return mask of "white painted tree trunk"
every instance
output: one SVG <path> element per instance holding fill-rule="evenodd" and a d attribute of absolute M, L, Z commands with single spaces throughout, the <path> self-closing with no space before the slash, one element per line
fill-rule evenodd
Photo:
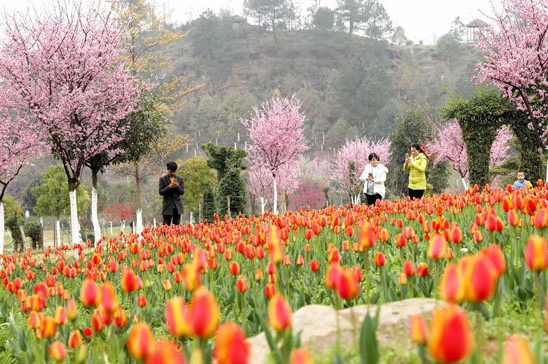
<path fill-rule="evenodd" d="M 110 235 L 113 236 L 113 230 L 112 221 L 110 221 Z"/>
<path fill-rule="evenodd" d="M 125 221 L 126 220 L 122 221 L 121 220 L 120 231 L 124 231 L 125 227 Z"/>
<path fill-rule="evenodd" d="M 58 248 L 61 244 L 61 236 L 60 221 L 58 220 L 57 219 L 55 223 L 56 235 L 56 244 L 55 244 Z"/>
<path fill-rule="evenodd" d="M 5 230 L 4 211 L 4 207 L 3 202 L 0 201 L 0 254 L 3 254 L 4 252 L 4 236 Z"/>
<path fill-rule="evenodd" d="M 468 188 L 468 186 L 464 177 L 461 177 L 462 185 L 463 183 L 464 190 L 467 190 Z"/>
<path fill-rule="evenodd" d="M 261 210 L 261 214 L 264 214 L 264 212 L 267 202 L 267 200 L 266 200 L 262 197 L 260 197 Z"/>
<path fill-rule="evenodd" d="M 92 199 L 91 214 L 92 222 L 94 230 L 94 246 L 96 246 L 98 242 L 101 238 L 101 228 L 99 223 L 97 210 L 98 198 L 97 190 L 93 185 L 92 190 Z"/>
<path fill-rule="evenodd" d="M 190 215 L 190 224 L 194 224 L 193 212 L 191 210 Z"/>
<path fill-rule="evenodd" d="M 143 230 L 142 215 L 142 209 L 138 209 L 136 213 L 136 223 L 134 227 L 134 232 L 139 235 L 141 234 Z"/>
<path fill-rule="evenodd" d="M 71 242 L 73 247 L 81 241 L 79 224 L 78 217 L 77 204 L 76 189 L 69 192 L 70 207 L 71 221 Z M 74 257 L 78 259 L 78 251 L 74 249 Z"/>
<path fill-rule="evenodd" d="M 277 190 L 277 185 L 275 176 L 273 176 L 273 190 L 274 194 L 273 201 L 273 210 L 274 214 L 276 214 L 278 213 L 277 206 L 278 195 Z"/>
<path fill-rule="evenodd" d="M 155 230 L 156 228 L 156 218 L 153 218 L 153 224 Z"/>

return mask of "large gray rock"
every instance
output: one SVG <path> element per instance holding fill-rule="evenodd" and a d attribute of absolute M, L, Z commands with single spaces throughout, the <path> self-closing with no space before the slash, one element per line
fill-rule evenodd
<path fill-rule="evenodd" d="M 335 346 L 337 335 L 337 317 L 336 312 L 331 306 L 317 305 L 310 305 L 298 309 L 292 316 L 294 333 L 301 331 L 301 344 L 313 353 L 320 353 Z M 435 305 L 435 299 L 415 298 L 381 305 L 381 309 L 377 336 L 380 346 L 397 344 L 402 345 L 402 349 L 411 349 L 411 343 L 407 338 L 409 319 L 411 315 L 431 312 Z M 368 310 L 367 305 L 363 305 L 339 311 L 340 341 L 342 347 L 348 347 L 354 344 L 358 338 L 362 323 Z M 264 364 L 270 351 L 264 333 L 258 335 L 248 339 L 251 350 L 251 357 L 249 362 L 253 364 Z M 369 308 L 371 316 L 375 314 L 377 307 L 372 304 Z"/>

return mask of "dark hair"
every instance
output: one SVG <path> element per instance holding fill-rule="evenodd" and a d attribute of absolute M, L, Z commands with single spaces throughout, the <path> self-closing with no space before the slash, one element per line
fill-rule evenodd
<path fill-rule="evenodd" d="M 176 163 L 172 161 L 171 161 L 166 164 L 167 169 L 172 171 L 174 172 L 176 171 L 178 167 Z"/>
<path fill-rule="evenodd" d="M 525 172 L 522 170 L 518 170 L 517 174 L 522 173 L 525 175 Z"/>
<path fill-rule="evenodd" d="M 414 143 L 416 144 L 412 144 L 411 147 L 412 148 L 416 149 L 419 153 L 423 153 L 425 157 L 429 160 L 430 159 L 429 157 L 426 153 L 421 145 Z"/>
<path fill-rule="evenodd" d="M 374 158 L 378 160 L 376 161 L 380 161 L 380 160 L 379 156 L 375 153 L 370 153 L 368 159 L 370 161 Z"/>

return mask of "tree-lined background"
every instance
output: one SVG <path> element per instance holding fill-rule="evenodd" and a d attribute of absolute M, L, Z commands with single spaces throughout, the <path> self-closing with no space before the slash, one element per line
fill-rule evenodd
<path fill-rule="evenodd" d="M 112 221 L 117 225 L 149 224 L 160 218 L 161 200 L 157 190 L 158 177 L 163 173 L 167 160 L 175 160 L 186 183 L 184 202 L 187 212 L 185 219 L 204 217 L 211 221 L 216 214 L 255 213 L 272 208 L 275 199 L 281 211 L 309 206 L 318 208 L 329 204 L 349 203 L 361 188 L 355 176 L 360 174 L 370 151 L 388 157 L 381 161 L 389 166 L 387 198 L 404 196 L 407 184 L 401 165 L 411 143 L 424 144 L 430 152 L 459 148 L 459 156 L 434 154 L 428 169 L 428 194 L 445 191 L 452 192 L 474 183 L 491 183 L 503 186 L 513 180 L 516 170 L 525 168 L 529 178 L 541 177 L 542 156 L 535 147 L 528 147 L 527 138 L 538 140 L 538 136 L 524 127 L 528 117 L 491 85 L 489 75 L 476 76 L 475 67 L 489 51 L 484 41 L 478 49 L 469 32 L 483 32 L 465 26 L 458 17 L 448 26 L 452 29 L 433 45 L 414 44 L 406 38 L 404 29 L 393 24 L 378 0 L 340 0 L 334 8 L 315 6 L 298 15 L 291 0 L 244 0 L 245 16 L 207 11 L 188 23 L 178 27 L 167 23 L 168 16 L 155 8 L 153 2 L 141 0 L 107 1 L 115 15 L 128 26 L 121 57 L 134 77 L 147 84 L 139 99 L 139 110 L 123 119 L 134 126 L 122 141 L 112 147 L 124 149 L 123 154 L 102 155 L 87 161 L 80 180 L 79 210 L 84 237 L 94 237 L 91 206 L 97 205 L 98 219 L 104 232 Z M 303 116 L 302 130 L 304 147 L 284 163 L 264 169 L 257 162 L 261 158 L 248 154 L 255 144 L 245 121 L 254 119 L 260 105 L 273 105 L 284 100 L 294 102 Z M 34 220 L 47 215 L 45 224 L 54 224 L 68 215 L 66 190 L 53 190 L 47 184 L 59 174 L 50 168 L 59 160 L 47 155 L 32 160 L 32 168 L 24 167 L 5 190 Z M 503 125 L 508 125 L 503 143 L 494 141 Z M 477 155 L 499 152 L 497 159 L 478 160 Z M 450 125 L 456 132 L 454 139 L 439 138 L 448 134 Z M 57 205 L 44 207 L 43 199 L 55 199 Z M 482 151 L 466 149 L 466 143 L 484 147 Z M 459 120 L 459 130 L 454 123 L 454 118 Z"/>

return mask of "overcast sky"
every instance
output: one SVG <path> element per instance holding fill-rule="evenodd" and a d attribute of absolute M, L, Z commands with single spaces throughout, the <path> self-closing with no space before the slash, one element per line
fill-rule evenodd
<path fill-rule="evenodd" d="M 435 39 L 448 32 L 451 23 L 458 15 L 466 23 L 477 18 L 484 18 L 479 9 L 489 14 L 491 13 L 491 0 L 379 0 L 385 7 L 395 26 L 402 26 L 408 38 L 417 43 L 421 40 L 428 44 L 434 43 Z M 183 23 L 190 19 L 195 18 L 208 8 L 217 12 L 222 9 L 227 9 L 236 14 L 241 14 L 243 0 L 154 0 L 159 6 L 172 11 L 172 20 L 177 23 Z M 41 5 L 48 3 L 52 0 L 0 0 L 0 8 L 4 8 L 9 11 L 16 10 L 24 11 L 29 3 Z M 302 9 L 302 14 L 305 15 L 308 8 L 313 4 L 315 0 L 294 0 L 297 7 Z M 335 7 L 336 0 L 319 0 L 321 6 Z M 500 0 L 492 0 L 496 5 Z"/>

